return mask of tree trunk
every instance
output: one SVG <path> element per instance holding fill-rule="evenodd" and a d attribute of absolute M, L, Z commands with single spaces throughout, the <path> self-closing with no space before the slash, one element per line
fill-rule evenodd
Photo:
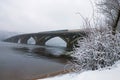
<path fill-rule="evenodd" d="M 117 17 L 113 26 L 112 27 L 112 34 L 115 35 L 116 34 L 116 30 L 120 19 L 120 10 L 118 10 L 118 12 Z"/>

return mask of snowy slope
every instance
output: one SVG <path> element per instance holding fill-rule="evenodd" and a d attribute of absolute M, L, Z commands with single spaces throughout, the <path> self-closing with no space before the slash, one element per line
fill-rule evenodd
<path fill-rule="evenodd" d="M 116 61 L 116 65 L 115 63 L 111 68 L 107 69 L 109 68 L 103 70 L 89 71 L 84 72 L 80 74 L 71 73 L 64 75 L 54 77 L 50 78 L 42 79 L 37 79 L 40 80 L 120 80 L 120 61 L 118 61 L 117 63 Z"/>

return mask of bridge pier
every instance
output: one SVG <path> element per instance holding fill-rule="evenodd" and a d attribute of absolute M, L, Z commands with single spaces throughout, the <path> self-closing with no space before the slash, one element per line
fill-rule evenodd
<path fill-rule="evenodd" d="M 25 44 L 27 44 L 28 40 L 30 37 L 23 37 L 25 36 L 21 37 L 20 43 Z"/>
<path fill-rule="evenodd" d="M 67 48 L 72 50 L 74 47 L 75 46 L 76 46 L 79 36 L 78 37 L 74 36 L 70 36 L 66 38 L 67 42 Z"/>
<path fill-rule="evenodd" d="M 73 45 L 69 44 L 67 44 L 67 49 L 71 49 L 69 50 L 73 49 Z"/>
<path fill-rule="evenodd" d="M 41 41 L 39 41 L 34 44 L 38 45 L 45 45 L 45 43 Z"/>
<path fill-rule="evenodd" d="M 35 38 L 36 43 L 34 44 L 39 45 L 45 45 L 45 39 L 44 41 L 45 37 L 46 36 L 40 36 Z"/>
<path fill-rule="evenodd" d="M 27 40 L 21 40 L 20 43 L 25 44 L 27 44 Z"/>

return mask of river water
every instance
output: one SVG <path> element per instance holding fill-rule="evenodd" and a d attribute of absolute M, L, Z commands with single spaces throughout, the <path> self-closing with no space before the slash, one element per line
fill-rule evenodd
<path fill-rule="evenodd" d="M 59 71 L 64 69 L 66 64 L 67 64 L 68 59 L 63 57 L 60 57 L 58 56 L 66 52 L 65 48 L 59 47 L 60 48 L 52 47 L 38 46 L 32 45 L 28 45 L 18 44 L 12 43 L 0 42 L 0 80 L 30 80 L 38 77 L 42 74 L 43 74 Z M 54 55 L 56 56 L 51 56 Z"/>

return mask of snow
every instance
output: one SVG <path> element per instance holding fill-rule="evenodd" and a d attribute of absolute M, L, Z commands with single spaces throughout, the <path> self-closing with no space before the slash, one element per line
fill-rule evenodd
<path fill-rule="evenodd" d="M 120 60 L 116 62 L 113 66 L 109 68 L 105 68 L 100 70 L 90 71 L 83 72 L 79 74 L 75 73 L 70 73 L 63 75 L 61 75 L 54 77 L 42 79 L 37 79 L 40 80 L 120 80 L 120 75 L 119 77 L 120 73 Z"/>

